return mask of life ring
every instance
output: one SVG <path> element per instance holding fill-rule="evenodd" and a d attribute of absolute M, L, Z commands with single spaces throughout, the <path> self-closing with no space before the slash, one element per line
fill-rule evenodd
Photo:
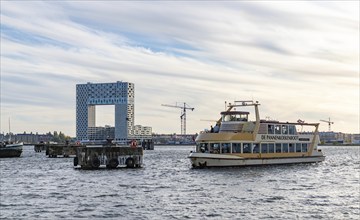
<path fill-rule="evenodd" d="M 137 143 L 136 140 L 132 140 L 130 145 L 131 145 L 132 148 L 136 148 L 137 147 Z"/>

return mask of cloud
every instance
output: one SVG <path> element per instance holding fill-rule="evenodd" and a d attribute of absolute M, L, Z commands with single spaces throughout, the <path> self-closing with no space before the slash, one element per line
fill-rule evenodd
<path fill-rule="evenodd" d="M 135 83 L 136 105 L 136 124 L 151 125 L 154 132 L 171 133 L 180 132 L 179 111 L 163 108 L 160 104 L 173 104 L 184 101 L 196 109 L 188 115 L 188 131 L 194 134 L 210 124 L 199 119 L 217 119 L 224 108 L 224 102 L 236 99 L 257 99 L 262 103 L 263 117 L 268 115 L 283 120 L 296 120 L 301 117 L 307 121 L 317 121 L 330 116 L 333 120 L 346 121 L 348 125 L 334 128 L 344 132 L 358 132 L 359 128 L 353 119 L 359 116 L 359 3 L 353 2 L 338 3 L 334 2 L 221 2 L 129 2 L 125 1 L 95 2 L 64 1 L 60 2 L 26 2 L 6 1 L 1 4 L 1 130 L 6 127 L 6 117 L 17 117 L 19 122 L 15 129 L 26 123 L 29 132 L 59 130 L 74 136 L 75 120 L 75 84 L 90 82 L 113 82 L 121 80 Z M 327 129 L 325 124 L 322 129 Z"/>

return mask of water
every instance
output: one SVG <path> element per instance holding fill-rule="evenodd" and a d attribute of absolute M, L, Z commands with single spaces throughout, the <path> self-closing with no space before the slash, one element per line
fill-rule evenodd
<path fill-rule="evenodd" d="M 230 168 L 192 169 L 187 156 L 193 146 L 155 146 L 155 151 L 145 151 L 144 167 L 139 169 L 93 170 L 73 169 L 73 158 L 48 158 L 42 153 L 35 153 L 32 146 L 25 146 L 22 158 L 0 158 L 0 193 L 0 218 L 9 219 L 81 219 L 101 219 L 105 218 L 116 219 L 359 219 L 360 199 L 360 162 L 359 158 L 360 148 L 355 146 L 337 147 L 321 147 L 327 156 L 325 162 L 314 164 L 280 165 L 276 166 Z"/>

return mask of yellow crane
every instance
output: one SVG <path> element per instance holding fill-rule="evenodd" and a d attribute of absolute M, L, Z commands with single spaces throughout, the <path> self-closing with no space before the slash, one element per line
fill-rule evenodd
<path fill-rule="evenodd" d="M 320 121 L 328 123 L 329 131 L 330 133 L 331 129 L 331 124 L 333 124 L 335 123 L 331 121 L 329 116 L 329 120 L 320 120 Z"/>
<path fill-rule="evenodd" d="M 183 105 L 178 105 L 178 103 L 177 103 L 174 105 L 162 104 L 162 106 L 177 108 L 183 109 L 181 111 L 180 120 L 181 118 L 181 134 L 184 135 L 186 134 L 186 111 L 187 109 L 192 111 L 195 109 L 191 107 L 184 102 Z"/>

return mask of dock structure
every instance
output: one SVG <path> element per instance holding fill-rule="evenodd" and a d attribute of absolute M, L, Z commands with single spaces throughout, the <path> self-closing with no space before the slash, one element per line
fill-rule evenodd
<path fill-rule="evenodd" d="M 154 150 L 154 143 L 152 139 L 148 140 L 139 141 L 141 145 L 144 150 Z"/>
<path fill-rule="evenodd" d="M 44 143 L 37 143 L 39 144 L 34 144 L 34 150 L 35 152 L 39 152 L 46 151 L 46 144 Z"/>
<path fill-rule="evenodd" d="M 59 156 L 67 157 L 71 156 L 75 156 L 76 154 L 76 148 L 80 147 L 78 146 L 80 145 L 64 145 L 54 144 L 52 145 L 47 145 L 46 151 L 46 155 L 49 157 L 53 157 L 55 158 Z"/>
<path fill-rule="evenodd" d="M 75 156 L 76 154 L 76 148 L 80 146 L 79 145 L 73 144 L 54 144 L 40 143 L 34 145 L 34 151 L 36 152 L 40 152 L 45 151 L 47 156 L 51 158 L 55 158 L 60 156 L 64 157 Z"/>
<path fill-rule="evenodd" d="M 82 170 L 83 169 L 97 169 L 103 166 L 110 169 L 114 169 L 120 166 L 124 166 L 128 168 L 134 168 L 141 167 L 143 163 L 143 147 L 131 146 L 109 145 L 90 145 L 86 146 L 76 147 L 76 156 L 74 159 L 74 166 L 76 167 L 80 166 Z"/>

